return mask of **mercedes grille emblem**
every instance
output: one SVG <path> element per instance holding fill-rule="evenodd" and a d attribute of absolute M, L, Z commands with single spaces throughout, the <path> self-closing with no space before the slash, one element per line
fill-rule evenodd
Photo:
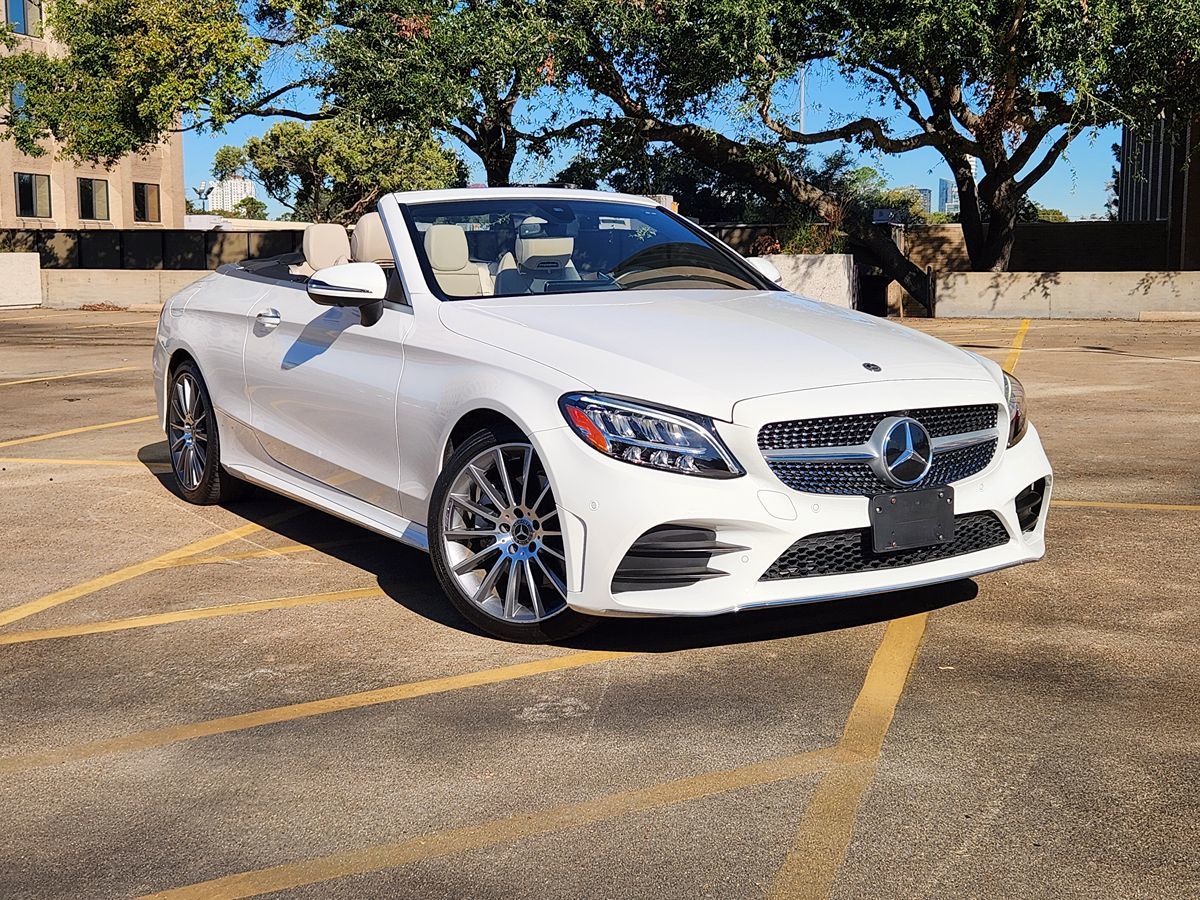
<path fill-rule="evenodd" d="M 929 434 L 921 423 L 908 417 L 890 417 L 879 424 L 871 441 L 878 452 L 876 472 L 885 480 L 902 487 L 912 486 L 922 481 L 931 469 L 933 453 Z"/>

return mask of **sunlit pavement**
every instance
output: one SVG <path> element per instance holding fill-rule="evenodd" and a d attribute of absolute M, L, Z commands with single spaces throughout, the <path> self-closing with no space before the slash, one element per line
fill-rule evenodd
<path fill-rule="evenodd" d="M 442 600 L 424 555 L 269 494 L 229 508 L 187 506 L 165 484 L 166 447 L 154 419 L 149 357 L 154 318 L 146 313 L 0 311 L 0 572 L 0 896 L 96 897 L 145 895 L 456 898 L 931 897 L 1196 896 L 1200 891 L 1200 704 L 1195 699 L 1200 619 L 1200 323 L 945 321 L 907 323 L 1016 367 L 1057 476 L 1046 561 L 942 588 L 708 620 L 611 620 L 567 647 L 516 647 L 475 634 Z"/>

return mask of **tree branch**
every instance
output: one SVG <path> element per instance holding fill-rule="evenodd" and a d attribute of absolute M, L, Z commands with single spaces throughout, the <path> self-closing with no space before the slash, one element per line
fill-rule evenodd
<path fill-rule="evenodd" d="M 235 111 L 233 115 L 221 121 L 222 125 L 231 123 L 246 117 L 260 117 L 281 116 L 306 121 L 317 121 L 332 118 L 332 113 L 324 110 L 313 112 L 303 111 L 269 105 L 275 100 L 292 91 L 305 87 L 312 87 L 318 85 L 315 79 L 305 78 L 279 88 L 257 98 L 245 108 Z M 214 124 L 215 120 L 212 116 L 186 127 L 171 129 L 171 133 L 181 133 L 198 130 Z"/>

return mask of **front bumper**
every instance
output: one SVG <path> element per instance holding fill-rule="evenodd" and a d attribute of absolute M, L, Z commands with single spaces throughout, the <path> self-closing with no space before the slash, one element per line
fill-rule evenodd
<path fill-rule="evenodd" d="M 566 425 L 533 435 L 549 473 L 562 516 L 568 566 L 568 604 L 577 611 L 597 615 L 713 615 L 745 609 L 835 599 L 946 582 L 1040 559 L 1045 554 L 1045 530 L 1052 476 L 1050 465 L 1033 426 L 1015 448 L 1001 449 L 983 472 L 955 483 L 955 515 L 991 510 L 1010 535 L 1006 544 L 957 556 L 890 569 L 765 581 L 760 578 L 793 543 L 808 535 L 869 527 L 869 497 L 802 493 L 786 487 L 768 467 L 757 445 L 757 430 L 763 422 L 811 415 L 846 414 L 915 405 L 914 394 L 922 405 L 997 402 L 995 382 L 940 382 L 926 386 L 901 383 L 826 389 L 739 403 L 742 424 L 719 423 L 719 432 L 748 473 L 737 479 L 715 480 L 645 469 L 605 457 L 584 444 Z M 646 590 L 612 591 L 613 576 L 631 545 L 650 528 L 668 524 L 683 523 L 716 531 L 716 540 L 748 549 L 712 558 L 709 567 L 728 574 L 686 586 Z M 1015 507 L 1016 495 L 1043 477 L 1047 485 L 1036 525 L 1023 533 Z"/>

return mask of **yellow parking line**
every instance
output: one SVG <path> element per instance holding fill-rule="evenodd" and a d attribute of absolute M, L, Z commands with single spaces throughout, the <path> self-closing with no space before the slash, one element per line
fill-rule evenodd
<path fill-rule="evenodd" d="M 851 840 L 858 808 L 873 780 L 884 741 L 924 635 L 927 617 L 926 612 L 890 622 L 846 723 L 841 740 L 835 749 L 836 759 L 843 764 L 824 774 L 803 818 L 792 850 L 777 874 L 770 897 L 774 898 L 810 898 L 824 900 L 829 896 Z"/>
<path fill-rule="evenodd" d="M 6 382 L 0 382 L 0 387 L 20 385 L 84 377 L 93 375 L 132 371 L 138 368 L 134 366 L 119 367 L 55 375 L 41 376 Z"/>
<path fill-rule="evenodd" d="M 50 433 L 8 440 L 0 441 L 0 448 L 38 442 L 93 431 L 114 428 L 157 420 L 157 415 L 150 415 L 141 417 L 100 424 L 78 427 Z"/>
<path fill-rule="evenodd" d="M 1171 511 L 1179 511 L 1200 512 L 1200 504 L 1177 504 L 1141 503 L 1110 501 L 1081 501 L 1052 499 L 1052 506 L 1083 508 L 1124 510 Z"/>
<path fill-rule="evenodd" d="M 172 623 L 245 614 L 274 609 L 278 609 L 383 596 L 383 591 L 378 588 L 359 589 L 271 599 L 180 610 L 166 613 L 95 622 L 42 630 L 0 634 L 0 645 L 14 644 L 142 628 Z"/>
<path fill-rule="evenodd" d="M 60 310 L 45 310 L 40 314 L 9 317 L 0 316 L 0 324 L 7 322 L 26 320 L 47 319 L 83 315 L 86 311 L 76 310 L 72 311 Z"/>
<path fill-rule="evenodd" d="M 326 542 L 311 545 L 296 543 L 283 546 L 239 553 L 189 557 L 172 563 L 170 567 L 177 567 L 228 562 L 275 557 L 305 552 L 323 552 L 345 546 L 378 540 L 373 536 Z"/>
<path fill-rule="evenodd" d="M 634 655 L 628 652 L 606 651 L 586 651 L 486 670 L 398 685 L 385 688 L 276 707 L 188 724 L 140 732 L 124 736 L 25 755 L 0 759 L 0 774 L 125 752 L 139 751 L 203 737 L 256 728 L 261 726 L 491 684 L 602 663 Z"/>
<path fill-rule="evenodd" d="M 1015 336 L 1012 342 L 1010 351 L 1003 365 L 1004 370 L 1012 373 L 1017 365 L 1026 335 L 1030 325 L 1030 318 L 1022 319 Z"/>
<path fill-rule="evenodd" d="M 0 627 L 102 589 L 168 566 L 180 558 L 204 552 L 262 530 L 269 524 L 274 524 L 298 514 L 300 510 L 291 510 L 267 520 L 264 524 L 248 523 L 216 535 L 200 540 L 145 561 L 128 566 L 9 609 L 0 610 Z"/>
<path fill-rule="evenodd" d="M 830 762 L 831 750 L 822 749 L 733 769 L 694 776 L 585 801 L 533 811 L 404 840 L 238 874 L 144 896 L 141 900 L 234 900 L 430 860 L 596 824 L 625 816 L 744 789 L 793 779 L 822 771 Z"/>
<path fill-rule="evenodd" d="M 23 464 L 79 466 L 136 468 L 167 472 L 171 470 L 170 464 L 162 462 L 144 462 L 137 460 L 115 460 L 93 459 L 62 458 L 0 457 L 0 464 Z"/>
<path fill-rule="evenodd" d="M 155 318 L 130 321 L 111 322 L 101 323 L 90 323 L 72 326 L 73 329 L 85 329 L 106 328 L 128 326 L 156 323 L 160 320 L 156 316 Z"/>

